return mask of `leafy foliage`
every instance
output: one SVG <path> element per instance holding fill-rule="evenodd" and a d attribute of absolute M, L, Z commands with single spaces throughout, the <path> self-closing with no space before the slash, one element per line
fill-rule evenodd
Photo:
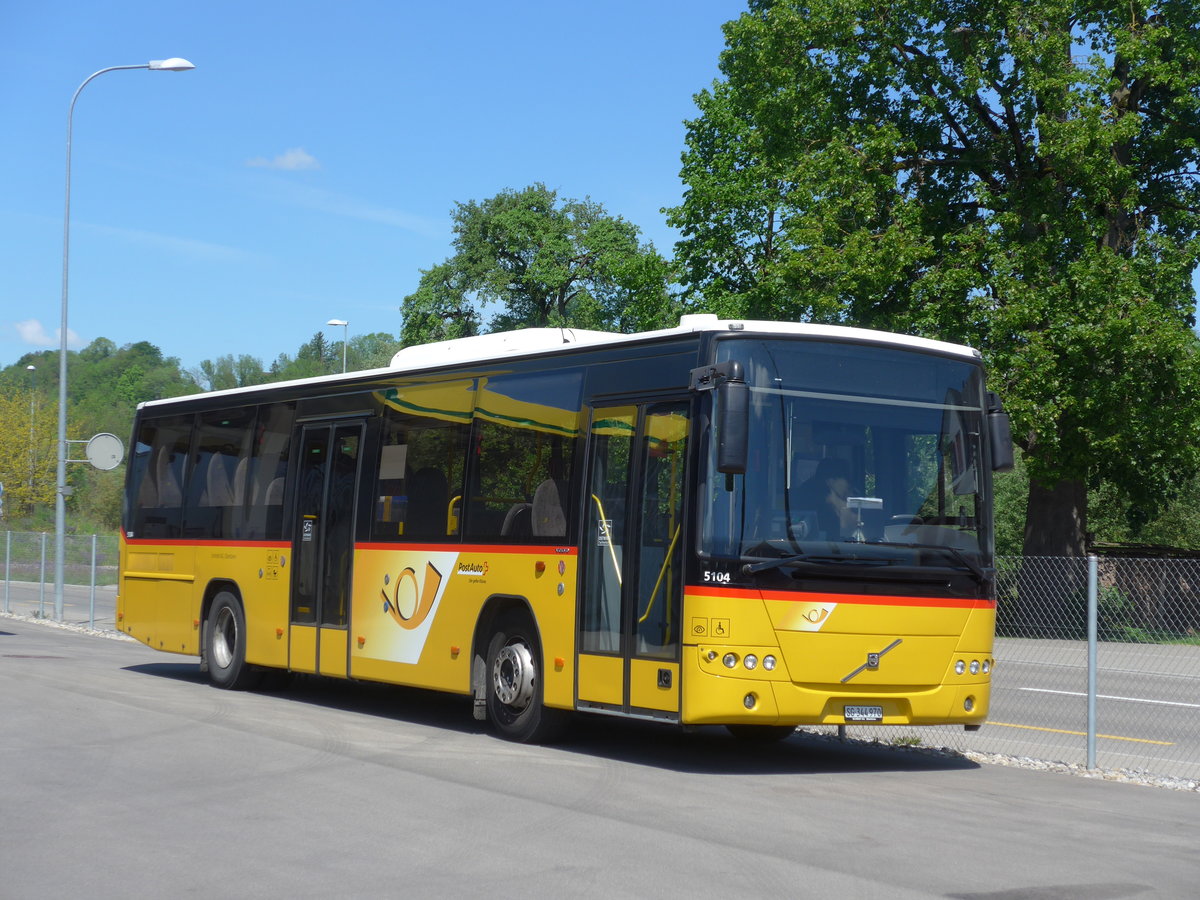
<path fill-rule="evenodd" d="M 682 174 L 689 190 L 669 219 L 684 234 L 677 250 L 688 303 L 727 314 L 850 322 L 967 342 L 982 348 L 1012 414 L 1031 480 L 1024 550 L 1039 554 L 1081 553 L 1087 522 L 1087 486 L 1109 485 L 1125 499 L 1134 524 L 1200 466 L 1200 365 L 1191 317 L 1195 299 L 1189 282 L 1200 257 L 1200 8 L 1188 0 L 1077 3 L 1066 0 L 999 0 L 990 4 L 905 0 L 887 5 L 861 0 L 753 2 L 750 12 L 727 25 L 722 80 L 697 98 L 701 116 L 690 123 Z"/>
<path fill-rule="evenodd" d="M 538 183 L 521 191 L 506 190 L 482 202 L 459 203 L 453 212 L 455 256 L 423 272 L 417 291 L 404 298 L 402 339 L 405 345 L 478 334 L 484 326 L 485 309 L 493 311 L 487 327 L 493 330 L 562 325 L 581 328 L 635 331 L 666 324 L 675 312 L 668 290 L 669 267 L 652 246 L 638 243 L 639 229 L 591 200 L 559 200 L 556 192 Z"/>

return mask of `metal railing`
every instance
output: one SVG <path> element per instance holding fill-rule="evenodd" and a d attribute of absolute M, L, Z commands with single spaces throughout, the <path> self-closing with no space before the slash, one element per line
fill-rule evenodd
<path fill-rule="evenodd" d="M 3 583 L 0 609 L 7 613 L 17 613 L 97 627 L 114 628 L 112 604 L 103 595 L 113 593 L 117 580 L 119 545 L 116 535 L 65 535 L 64 540 L 64 610 L 55 611 L 53 582 L 55 567 L 55 550 L 53 537 L 46 533 L 7 532 L 2 534 L 0 579 Z M 97 591 L 101 593 L 100 612 L 97 616 Z"/>
<path fill-rule="evenodd" d="M 976 733 L 959 727 L 843 726 L 850 737 L 1053 761 L 1088 768 L 1125 769 L 1200 781 L 1200 559 L 1054 558 L 1008 558 L 998 559 L 998 619 L 989 721 Z M 64 620 L 113 631 L 118 544 L 116 536 L 67 536 L 65 570 L 71 588 Z M 52 618 L 53 543 L 41 534 L 3 534 L 3 610 Z"/>

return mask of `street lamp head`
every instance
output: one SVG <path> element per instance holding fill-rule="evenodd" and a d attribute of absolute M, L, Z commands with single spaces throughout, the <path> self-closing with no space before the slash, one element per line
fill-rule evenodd
<path fill-rule="evenodd" d="M 194 69 L 195 65 L 183 58 L 174 57 L 164 60 L 151 60 L 147 66 L 151 70 L 184 71 Z"/>
<path fill-rule="evenodd" d="M 36 366 L 30 364 L 26 366 L 27 371 L 31 372 L 36 370 Z"/>
<path fill-rule="evenodd" d="M 348 321 L 339 319 L 330 319 L 326 324 L 329 326 L 333 326 L 342 327 L 348 326 Z"/>

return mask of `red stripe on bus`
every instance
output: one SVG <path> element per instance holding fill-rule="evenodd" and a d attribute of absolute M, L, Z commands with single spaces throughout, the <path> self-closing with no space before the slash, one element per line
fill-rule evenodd
<path fill-rule="evenodd" d="M 288 549 L 292 546 L 291 542 L 287 541 L 220 540 L 211 539 L 205 540 L 181 539 L 121 538 L 127 545 L 136 546 L 204 547 L 240 547 L 270 549 Z"/>
<path fill-rule="evenodd" d="M 463 544 L 405 543 L 380 542 L 362 542 L 355 545 L 356 550 L 407 552 L 447 552 L 501 554 L 550 554 L 564 556 L 576 556 L 579 548 L 570 546 Z"/>
<path fill-rule="evenodd" d="M 716 588 L 711 586 L 691 585 L 686 589 L 689 595 L 703 595 L 741 599 L 760 599 L 793 602 L 807 602 L 811 603 L 902 606 L 920 607 L 982 609 L 995 608 L 995 601 L 982 598 L 943 598 L 881 595 L 845 594 L 818 592 L 791 592 L 730 588 Z"/>

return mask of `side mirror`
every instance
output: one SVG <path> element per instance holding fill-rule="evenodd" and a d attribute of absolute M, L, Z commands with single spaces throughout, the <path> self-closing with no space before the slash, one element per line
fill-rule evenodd
<path fill-rule="evenodd" d="M 732 475 L 745 474 L 747 468 L 750 391 L 745 379 L 742 364 L 734 359 L 714 365 L 704 366 L 691 370 L 690 387 L 693 391 L 715 391 L 712 427 L 716 436 L 716 469 L 727 476 L 726 480 L 727 490 L 733 490 Z"/>
<path fill-rule="evenodd" d="M 717 471 L 728 475 L 745 474 L 747 465 L 750 391 L 742 375 L 742 366 L 736 362 L 731 365 L 730 374 L 717 385 L 716 392 L 715 426 L 717 435 Z"/>
<path fill-rule="evenodd" d="M 993 392 L 988 392 L 987 433 L 991 450 L 992 470 L 998 472 L 1006 472 L 1011 470 L 1015 463 L 1010 420 L 1008 413 L 1004 411 L 998 395 Z"/>

